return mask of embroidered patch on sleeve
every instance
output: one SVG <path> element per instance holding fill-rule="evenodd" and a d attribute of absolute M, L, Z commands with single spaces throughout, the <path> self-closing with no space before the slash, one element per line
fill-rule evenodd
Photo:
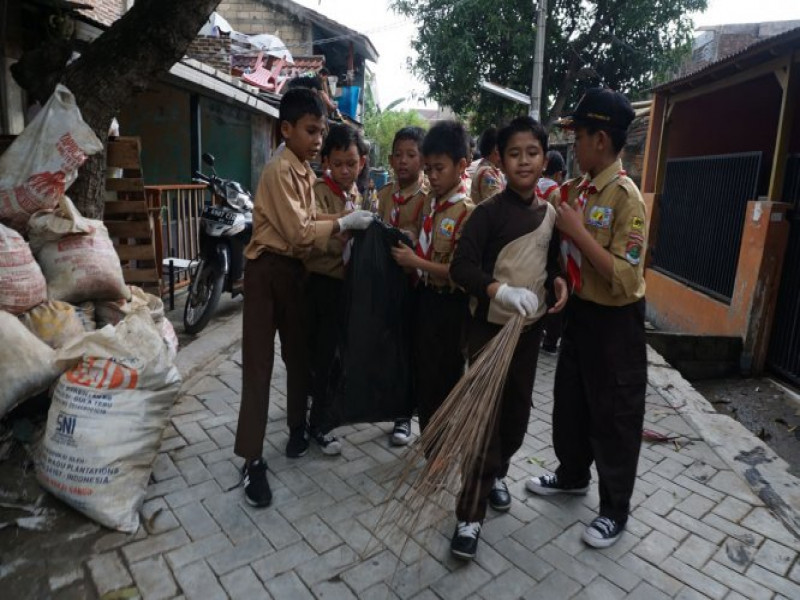
<path fill-rule="evenodd" d="M 628 242 L 638 243 L 639 245 L 643 245 L 644 243 L 644 236 L 640 233 L 630 232 L 628 236 Z"/>
<path fill-rule="evenodd" d="M 453 236 L 456 221 L 451 218 L 444 218 L 441 222 L 439 228 L 440 233 L 445 237 L 450 238 Z"/>
<path fill-rule="evenodd" d="M 589 211 L 587 219 L 587 224 L 596 227 L 603 229 L 610 229 L 613 212 L 612 207 L 593 206 Z"/>
<path fill-rule="evenodd" d="M 631 231 L 642 232 L 644 228 L 644 219 L 635 215 L 631 220 L 630 227 Z"/>
<path fill-rule="evenodd" d="M 639 264 L 641 256 L 641 244 L 634 241 L 629 241 L 626 246 L 625 258 L 630 264 L 635 266 Z"/>

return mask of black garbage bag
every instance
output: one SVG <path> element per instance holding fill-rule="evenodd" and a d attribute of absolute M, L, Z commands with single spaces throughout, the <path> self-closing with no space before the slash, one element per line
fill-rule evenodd
<path fill-rule="evenodd" d="M 343 302 L 343 328 L 337 355 L 329 381 L 333 386 L 332 416 L 337 424 L 386 421 L 410 416 L 413 404 L 411 363 L 412 291 L 408 277 L 391 256 L 390 249 L 400 241 L 411 246 L 410 240 L 398 230 L 376 220 L 366 231 L 356 233 L 344 285 Z"/>

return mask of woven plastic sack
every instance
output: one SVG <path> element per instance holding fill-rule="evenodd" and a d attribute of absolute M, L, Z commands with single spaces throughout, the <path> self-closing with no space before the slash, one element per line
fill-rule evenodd
<path fill-rule="evenodd" d="M 0 417 L 22 402 L 46 390 L 62 371 L 55 363 L 55 352 L 25 327 L 16 316 L 4 311 L 0 311 L 0 383 Z"/>
<path fill-rule="evenodd" d="M 0 310 L 4 310 L 14 314 L 24 313 L 47 299 L 47 291 L 45 278 L 28 245 L 19 233 L 0 224 Z"/>
<path fill-rule="evenodd" d="M 74 339 L 81 336 L 85 333 L 84 325 L 74 306 L 65 302 L 55 301 L 48 301 L 37 306 L 19 317 L 24 325 L 41 340 L 53 348 L 58 349 Z"/>
<path fill-rule="evenodd" d="M 146 307 L 149 311 L 152 319 L 159 330 L 172 358 L 177 355 L 179 341 L 171 323 L 165 316 L 165 311 L 162 299 L 133 285 L 129 286 L 131 294 L 130 300 L 100 301 L 95 303 L 96 322 L 100 328 L 106 325 L 115 325 L 127 315 L 142 307 Z"/>
<path fill-rule="evenodd" d="M 23 233 L 30 215 L 42 209 L 53 208 L 78 175 L 77 171 L 89 155 L 102 151 L 102 144 L 92 130 L 83 120 L 73 95 L 64 85 L 57 85 L 55 92 L 34 119 L 23 131 L 0 158 L 0 221 Z"/>
<path fill-rule="evenodd" d="M 69 366 L 56 385 L 45 432 L 37 461 L 37 477 L 43 487 L 76 509 L 105 526 L 125 532 L 135 532 L 139 524 L 139 514 L 162 435 L 169 422 L 169 412 L 177 396 L 181 381 L 180 376 L 147 310 L 136 310 L 115 327 L 106 327 L 89 334 L 57 352 L 57 364 Z"/>
<path fill-rule="evenodd" d="M 58 209 L 38 212 L 30 218 L 29 225 L 30 244 L 47 282 L 48 299 L 79 303 L 86 300 L 130 298 L 130 292 L 124 281 L 120 261 L 106 228 L 101 221 L 89 219 L 82 216 L 68 197 L 61 196 Z"/>

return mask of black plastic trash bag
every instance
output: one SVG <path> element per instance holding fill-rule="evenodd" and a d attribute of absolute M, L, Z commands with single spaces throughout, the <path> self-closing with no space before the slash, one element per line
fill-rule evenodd
<path fill-rule="evenodd" d="M 343 328 L 338 351 L 330 382 L 334 386 L 332 416 L 338 424 L 387 421 L 410 416 L 413 404 L 411 363 L 412 291 L 408 277 L 391 256 L 390 249 L 400 241 L 411 246 L 410 240 L 401 232 L 376 220 L 366 231 L 356 233 L 345 281 L 343 297 Z"/>

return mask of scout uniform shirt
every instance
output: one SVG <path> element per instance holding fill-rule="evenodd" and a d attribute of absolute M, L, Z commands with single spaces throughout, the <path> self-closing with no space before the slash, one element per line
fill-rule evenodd
<path fill-rule="evenodd" d="M 505 187 L 505 178 L 501 171 L 496 167 L 487 159 L 482 159 L 472 179 L 471 188 L 471 199 L 475 205 L 479 204 L 484 200 L 502 191 Z"/>
<path fill-rule="evenodd" d="M 464 224 L 475 206 L 467 196 L 464 184 L 460 183 L 439 199 L 431 192 L 425 202 L 423 209 L 423 221 L 415 253 L 425 259 L 439 264 L 450 264 Z M 456 287 L 450 278 L 440 278 L 425 272 L 420 275 L 425 285 L 440 291 L 455 291 Z"/>
<path fill-rule="evenodd" d="M 398 190 L 398 183 L 392 183 L 382 186 L 378 191 L 378 214 L 382 221 L 399 229 L 411 232 L 416 240 L 418 236 L 422 221 L 422 212 L 429 190 L 426 178 L 421 172 L 418 179 L 414 184 Z"/>
<path fill-rule="evenodd" d="M 319 249 L 325 248 L 334 228 L 334 221 L 316 221 L 316 208 L 312 186 L 316 178 L 308 163 L 299 159 L 287 146 L 279 155 L 272 158 L 263 169 L 256 193 L 253 212 L 253 232 L 251 240 L 245 250 L 247 260 L 254 260 L 264 251 L 295 258 L 304 258 L 314 246 Z"/>
<path fill-rule="evenodd" d="M 319 213 L 332 214 L 339 214 L 346 210 L 353 210 L 362 202 L 355 183 L 348 192 L 343 191 L 335 182 L 326 175 L 316 181 L 313 187 L 316 203 L 316 208 Z M 304 260 L 305 267 L 310 272 L 316 273 L 338 279 L 344 279 L 344 266 L 343 255 L 345 244 L 339 236 L 331 236 L 324 251 L 315 247 Z"/>
<path fill-rule="evenodd" d="M 584 225 L 598 243 L 614 256 L 613 278 L 611 282 L 605 280 L 588 260 L 578 258 L 580 283 L 569 281 L 578 297 L 599 304 L 609 306 L 622 306 L 630 304 L 645 296 L 644 267 L 644 254 L 646 247 L 645 216 L 645 205 L 637 186 L 623 171 L 621 161 L 617 160 L 593 179 L 588 176 L 565 183 L 562 189 L 562 197 L 579 211 L 583 205 Z M 562 243 L 562 253 L 566 245 L 572 244 L 570 239 Z M 572 269 L 567 265 L 568 276 Z"/>

